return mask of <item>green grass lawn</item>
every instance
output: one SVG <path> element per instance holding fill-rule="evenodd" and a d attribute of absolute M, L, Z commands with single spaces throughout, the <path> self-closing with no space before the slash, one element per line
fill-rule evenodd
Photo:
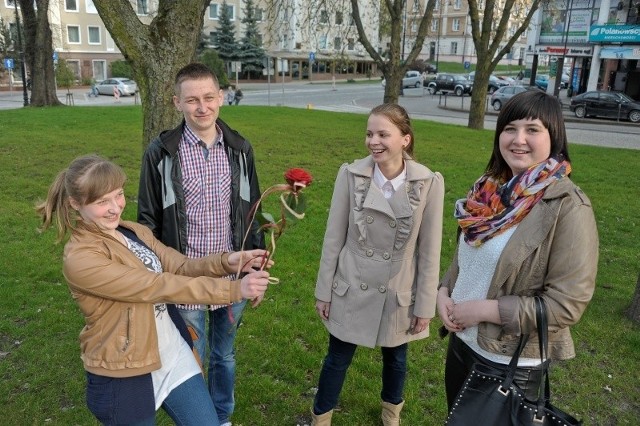
<path fill-rule="evenodd" d="M 72 107 L 49 109 L 0 110 L 0 233 L 2 240 L 0 274 L 0 423 L 4 425 L 50 424 L 55 425 L 79 425 L 96 424 L 85 405 L 83 368 L 79 356 L 78 334 L 83 324 L 82 316 L 70 296 L 61 272 L 62 244 L 54 245 L 54 231 L 40 234 L 33 205 L 44 196 L 53 177 L 75 157 L 98 152 L 122 165 L 128 174 L 126 219 L 135 219 L 138 172 L 141 155 L 141 107 Z M 367 155 L 364 148 L 366 116 L 313 110 L 242 106 L 223 109 L 221 116 L 253 142 L 262 189 L 283 181 L 282 174 L 289 166 L 309 169 L 316 180 L 306 191 L 308 203 L 307 218 L 291 227 L 279 241 L 272 274 L 282 279 L 280 285 L 271 287 L 261 307 L 247 310 L 237 338 L 237 402 L 234 425 L 301 425 L 309 422 L 309 412 L 327 342 L 327 333 L 314 311 L 314 286 L 334 179 L 339 165 Z M 600 233 L 600 260 L 596 294 L 580 323 L 573 330 L 578 354 L 575 359 L 552 365 L 553 401 L 593 425 L 637 425 L 640 414 L 640 329 L 623 315 L 632 297 L 639 271 L 640 233 L 637 211 L 640 182 L 640 156 L 638 151 L 571 145 L 572 176 L 592 200 Z M 446 187 L 442 272 L 448 266 L 455 244 L 456 225 L 452 216 L 454 200 L 464 196 L 471 183 L 482 173 L 491 152 L 492 132 L 415 120 L 416 158 L 444 175 Z M 411 344 L 403 425 L 442 425 L 446 415 L 443 375 L 446 342 L 437 337 L 438 319 L 432 321 L 430 338 Z M 380 351 L 360 348 L 350 369 L 333 422 L 337 425 L 378 425 L 380 409 Z M 160 413 L 158 424 L 171 424 L 167 417 Z"/>

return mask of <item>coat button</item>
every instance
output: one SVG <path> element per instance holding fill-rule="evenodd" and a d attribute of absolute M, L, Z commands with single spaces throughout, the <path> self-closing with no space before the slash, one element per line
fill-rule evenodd
<path fill-rule="evenodd" d="M 382 257 L 383 257 L 384 260 L 388 260 L 390 257 L 389 253 L 385 252 Z"/>
<path fill-rule="evenodd" d="M 338 283 L 337 282 L 333 282 L 332 287 L 334 289 L 336 289 L 338 287 Z"/>
<path fill-rule="evenodd" d="M 372 257 L 374 253 L 372 249 L 367 249 L 366 254 L 368 257 Z"/>
<path fill-rule="evenodd" d="M 389 222 L 389 226 L 392 228 L 395 228 L 396 226 L 396 221 L 392 220 Z"/>
<path fill-rule="evenodd" d="M 361 283 L 360 288 L 364 291 L 368 289 L 368 285 L 365 283 Z"/>
<path fill-rule="evenodd" d="M 378 290 L 379 290 L 380 293 L 385 293 L 386 291 L 386 287 L 383 285 L 381 285 Z"/>
<path fill-rule="evenodd" d="M 368 215 L 366 218 L 366 222 L 369 224 L 373 223 L 374 219 L 372 216 Z"/>

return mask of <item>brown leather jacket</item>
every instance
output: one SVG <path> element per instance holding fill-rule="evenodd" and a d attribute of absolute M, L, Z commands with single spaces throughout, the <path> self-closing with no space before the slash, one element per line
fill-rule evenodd
<path fill-rule="evenodd" d="M 65 246 L 63 271 L 72 295 L 83 313 L 86 325 L 80 333 L 81 355 L 86 370 L 95 374 L 112 377 L 129 377 L 148 373 L 159 368 L 160 362 L 154 316 L 154 303 L 185 303 L 224 304 L 241 300 L 240 281 L 215 278 L 236 272 L 227 262 L 228 254 L 217 254 L 197 259 L 190 259 L 158 241 L 147 227 L 133 222 L 122 221 L 120 225 L 132 230 L 160 259 L 164 272 L 159 274 L 149 271 L 132 252 L 115 239 L 80 221 Z"/>
<path fill-rule="evenodd" d="M 534 295 L 541 295 L 546 303 L 549 328 L 549 355 L 551 359 L 567 359 L 575 356 L 575 350 L 569 327 L 579 321 L 594 293 L 598 259 L 598 247 L 599 243 L 596 223 L 589 199 L 569 178 L 564 178 L 547 188 L 543 197 L 519 225 L 505 247 L 497 264 L 486 299 L 498 299 L 502 324 L 479 323 L 478 342 L 481 348 L 497 354 L 512 355 L 517 346 L 520 334 L 531 334 L 522 356 L 532 358 L 540 357 L 536 330 Z M 448 288 L 450 295 L 458 277 L 458 253 L 456 249 L 452 264 L 439 285 Z"/>

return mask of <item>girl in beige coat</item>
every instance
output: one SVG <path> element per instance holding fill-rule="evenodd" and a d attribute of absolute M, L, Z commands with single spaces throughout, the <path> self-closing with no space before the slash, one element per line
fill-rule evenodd
<path fill-rule="evenodd" d="M 385 425 L 399 425 L 399 415 L 404 402 L 402 397 L 406 372 L 407 342 L 428 337 L 430 319 L 434 316 L 440 259 L 444 188 L 443 177 L 411 159 L 414 140 L 408 115 L 402 107 L 392 104 L 383 104 L 373 109 L 368 120 L 365 144 L 371 155 L 340 168 L 335 184 L 316 287 L 316 310 L 330 333 L 329 349 L 323 365 L 313 409 L 313 425 L 329 424 L 349 366 L 358 345 L 369 347 L 381 346 L 383 359 L 382 386 L 382 418 Z"/>

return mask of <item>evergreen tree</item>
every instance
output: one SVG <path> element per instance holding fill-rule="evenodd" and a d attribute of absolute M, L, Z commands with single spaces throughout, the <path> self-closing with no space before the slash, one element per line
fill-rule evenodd
<path fill-rule="evenodd" d="M 226 62 L 236 61 L 239 59 L 238 54 L 238 44 L 235 38 L 235 26 L 231 20 L 226 0 L 224 0 L 219 9 L 218 19 L 217 40 L 213 44 L 217 51 L 220 58 Z"/>
<path fill-rule="evenodd" d="M 263 61 L 265 57 L 265 52 L 261 45 L 255 12 L 255 8 L 253 0 L 245 0 L 244 17 L 241 22 L 245 25 L 245 33 L 241 41 L 239 52 L 242 65 L 242 70 L 250 76 L 260 75 L 263 68 Z"/>

